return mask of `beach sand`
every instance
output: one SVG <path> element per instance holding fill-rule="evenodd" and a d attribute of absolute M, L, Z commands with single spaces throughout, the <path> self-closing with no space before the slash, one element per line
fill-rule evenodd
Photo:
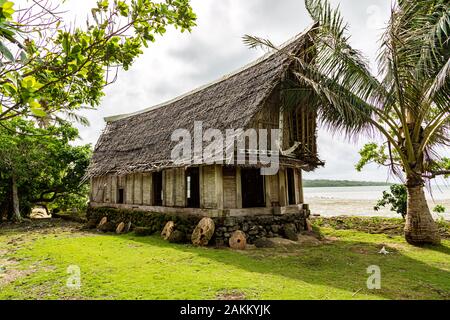
<path fill-rule="evenodd" d="M 374 211 L 373 208 L 376 203 L 376 200 L 368 199 L 345 199 L 322 197 L 307 197 L 305 194 L 305 203 L 310 204 L 311 214 L 319 214 L 322 216 L 336 216 L 340 215 L 357 216 L 372 216 L 395 217 L 400 217 L 400 215 L 392 211 L 388 208 L 383 208 L 378 211 Z M 437 204 L 443 205 L 446 209 L 446 213 L 441 214 L 446 220 L 450 220 L 450 199 L 435 200 L 437 201 L 429 200 L 428 203 L 431 211 Z M 434 218 L 436 218 L 440 216 L 433 213 Z"/>

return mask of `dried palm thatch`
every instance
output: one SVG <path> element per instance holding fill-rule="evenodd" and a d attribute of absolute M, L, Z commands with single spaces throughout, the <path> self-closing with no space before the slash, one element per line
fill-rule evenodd
<path fill-rule="evenodd" d="M 171 151 L 177 142 L 171 142 L 171 135 L 174 130 L 182 128 L 193 132 L 194 121 L 202 121 L 204 130 L 211 128 L 220 129 L 223 133 L 227 129 L 247 128 L 255 115 L 262 107 L 273 91 L 279 84 L 293 62 L 285 52 L 294 53 L 299 52 L 309 40 L 310 28 L 284 45 L 281 50 L 267 54 L 253 63 L 222 79 L 168 102 L 133 114 L 105 118 L 107 125 L 96 146 L 90 166 L 86 177 L 102 176 L 110 173 L 121 174 L 136 172 L 153 171 L 176 166 L 171 160 Z"/>

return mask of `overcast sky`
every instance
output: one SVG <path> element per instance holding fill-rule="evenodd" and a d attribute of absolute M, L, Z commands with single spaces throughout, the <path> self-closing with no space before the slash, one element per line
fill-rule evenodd
<path fill-rule="evenodd" d="M 117 81 L 106 89 L 106 94 L 98 110 L 85 112 L 91 123 L 90 127 L 80 127 L 81 143 L 95 143 L 105 125 L 103 118 L 112 115 L 133 112 L 168 100 L 218 78 L 252 61 L 264 53 L 260 50 L 250 50 L 242 43 L 242 35 L 249 34 L 269 38 L 275 43 L 280 44 L 301 32 L 312 23 L 301 0 L 193 0 L 192 4 L 198 18 L 197 25 L 191 33 L 182 34 L 172 29 L 163 37 L 156 40 L 135 63 L 129 71 L 120 73 Z M 304 176 L 311 179 L 341 179 L 385 181 L 388 177 L 386 170 L 375 165 L 366 167 L 363 172 L 356 172 L 354 165 L 358 160 L 358 150 L 368 140 L 350 141 L 338 134 L 331 135 L 324 130 L 319 130 L 319 157 L 326 161 L 326 166 Z M 340 4 L 342 13 L 350 25 L 351 41 L 354 47 L 366 53 L 375 72 L 376 68 L 375 60 L 379 36 L 389 16 L 391 5 L 390 1 L 382 0 L 335 0 L 332 4 Z M 79 19 L 83 21 L 94 1 L 69 0 L 66 7 Z"/>

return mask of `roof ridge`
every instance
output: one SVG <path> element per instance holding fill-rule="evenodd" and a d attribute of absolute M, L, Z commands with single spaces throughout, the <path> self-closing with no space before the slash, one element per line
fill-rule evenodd
<path fill-rule="evenodd" d="M 205 89 L 229 79 L 234 76 L 239 74 L 267 60 L 278 52 L 280 52 L 276 50 L 272 50 L 253 61 L 247 64 L 242 67 L 231 72 L 221 77 L 206 84 L 196 88 L 169 100 L 153 106 L 130 113 L 110 116 L 104 117 L 104 121 L 108 123 L 131 117 L 137 115 L 141 114 L 161 108 L 171 104 L 184 98 L 188 96 L 192 95 Z M 301 38 L 307 34 L 315 25 L 311 25 L 302 32 L 289 39 L 289 40 L 280 45 L 279 50 L 283 49 L 297 40 Z"/>

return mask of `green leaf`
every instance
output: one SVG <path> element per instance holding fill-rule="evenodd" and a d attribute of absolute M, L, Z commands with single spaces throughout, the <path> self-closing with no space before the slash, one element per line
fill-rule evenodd
<path fill-rule="evenodd" d="M 31 100 L 33 101 L 29 102 L 30 110 L 34 116 L 40 117 L 44 117 L 47 116 L 47 113 L 41 108 L 41 104 L 37 101 L 35 100 Z"/>
<path fill-rule="evenodd" d="M 4 85 L 3 83 L 3 87 L 11 96 L 17 93 L 17 89 L 12 83 L 8 82 L 7 81 Z"/>
<path fill-rule="evenodd" d="M 68 34 L 64 34 L 62 43 L 63 49 L 68 55 L 70 52 L 70 43 Z"/>
<path fill-rule="evenodd" d="M 9 20 L 10 18 L 11 20 L 13 13 L 14 15 L 15 10 L 13 9 L 14 3 L 10 1 L 3 1 L 1 2 L 0 3 L 1 13 L 3 17 Z"/>
<path fill-rule="evenodd" d="M 36 83 L 36 81 L 34 77 L 32 76 L 26 76 L 22 81 L 22 86 L 25 88 L 30 89 L 34 87 Z"/>
<path fill-rule="evenodd" d="M 6 1 L 2 6 L 3 10 L 3 12 L 5 12 L 9 14 L 12 14 L 16 11 L 13 9 L 14 3 L 10 1 Z"/>
<path fill-rule="evenodd" d="M 14 58 L 10 50 L 1 42 L 0 43 L 0 51 L 8 60 L 13 61 L 14 61 Z"/>
<path fill-rule="evenodd" d="M 23 51 L 21 51 L 20 56 L 20 60 L 22 63 L 26 63 L 28 60 L 27 54 Z"/>

